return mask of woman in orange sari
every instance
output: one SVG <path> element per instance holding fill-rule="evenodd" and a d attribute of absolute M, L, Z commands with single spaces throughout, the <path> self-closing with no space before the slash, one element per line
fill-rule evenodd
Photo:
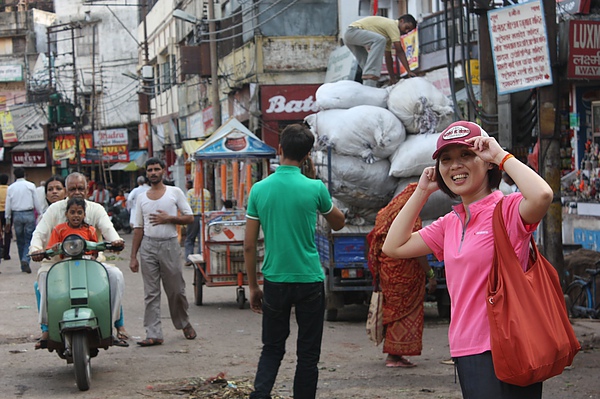
<path fill-rule="evenodd" d="M 404 356 L 416 356 L 421 354 L 424 317 L 425 278 L 432 275 L 432 270 L 425 258 L 401 259 L 394 259 L 387 256 L 381 251 L 382 246 L 390 226 L 396 216 L 415 190 L 417 183 L 410 184 L 385 207 L 378 212 L 374 229 L 368 234 L 369 251 L 368 260 L 374 281 L 378 282 L 384 297 L 383 304 L 383 322 L 385 334 L 383 353 L 387 353 L 386 367 L 414 367 L 417 366 Z M 421 227 L 421 221 L 418 217 L 412 230 L 417 232 Z M 431 277 L 429 287 L 430 292 L 435 290 L 435 277 Z"/>

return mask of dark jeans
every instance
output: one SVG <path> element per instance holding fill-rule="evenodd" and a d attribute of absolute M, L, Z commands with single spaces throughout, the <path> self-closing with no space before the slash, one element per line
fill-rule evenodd
<path fill-rule="evenodd" d="M 5 212 L 1 210 L 0 215 L 0 257 L 6 259 L 10 258 L 10 246 L 12 235 L 11 231 L 5 233 L 5 224 L 6 226 Z"/>
<path fill-rule="evenodd" d="M 317 364 L 320 357 L 324 318 L 325 303 L 324 283 L 273 283 L 265 280 L 264 284 L 262 332 L 263 347 L 254 384 L 255 390 L 249 398 L 258 399 L 271 398 L 270 394 L 276 379 L 281 362 L 285 353 L 285 344 L 290 332 L 290 318 L 292 306 L 295 306 L 295 313 L 298 326 L 297 353 L 297 363 L 294 381 L 293 394 L 294 399 L 315 399 L 318 379 L 318 371 Z"/>
<path fill-rule="evenodd" d="M 13 211 L 12 216 L 12 223 L 14 227 L 18 250 L 20 262 L 29 264 L 29 259 L 28 252 L 33 232 L 36 226 L 36 218 L 33 210 L 29 211 Z"/>
<path fill-rule="evenodd" d="M 464 399 L 542 399 L 542 382 L 524 387 L 508 384 L 497 379 L 494 369 L 491 353 L 492 352 L 488 351 L 481 354 L 454 358 L 457 369 L 463 396 Z"/>

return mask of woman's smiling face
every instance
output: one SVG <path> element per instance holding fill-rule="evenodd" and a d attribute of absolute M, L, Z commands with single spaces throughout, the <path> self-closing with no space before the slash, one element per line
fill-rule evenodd
<path fill-rule="evenodd" d="M 453 193 L 462 197 L 463 201 L 470 203 L 482 198 L 491 192 L 487 175 L 490 168 L 491 164 L 482 160 L 468 147 L 464 145 L 450 145 L 439 155 L 439 172 L 444 182 Z"/>

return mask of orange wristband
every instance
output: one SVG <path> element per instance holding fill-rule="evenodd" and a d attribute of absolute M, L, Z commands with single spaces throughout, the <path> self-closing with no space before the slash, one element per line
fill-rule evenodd
<path fill-rule="evenodd" d="M 499 170 L 502 171 L 504 170 L 504 164 L 508 159 L 513 158 L 515 156 L 509 153 L 502 159 L 502 160 L 499 164 Z"/>

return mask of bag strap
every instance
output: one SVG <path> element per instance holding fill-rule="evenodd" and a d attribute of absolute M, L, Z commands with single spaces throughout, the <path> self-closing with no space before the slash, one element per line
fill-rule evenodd
<path fill-rule="evenodd" d="M 503 197 L 497 204 L 494 210 L 492 223 L 494 238 L 494 255 L 491 269 L 488 278 L 488 287 L 491 293 L 495 293 L 499 284 L 499 276 L 501 272 L 499 269 L 501 263 L 505 267 L 520 264 L 516 253 L 508 236 L 502 213 L 502 207 L 504 199 Z"/>

